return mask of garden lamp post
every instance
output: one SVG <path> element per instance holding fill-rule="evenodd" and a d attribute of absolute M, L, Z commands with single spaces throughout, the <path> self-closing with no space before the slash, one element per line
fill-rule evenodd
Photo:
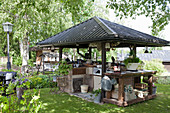
<path fill-rule="evenodd" d="M 8 22 L 2 24 L 5 32 L 7 32 L 7 54 L 8 58 L 7 67 L 8 70 L 11 69 L 11 66 L 9 54 L 9 32 L 13 32 L 12 31 L 13 24 L 12 24 Z"/>

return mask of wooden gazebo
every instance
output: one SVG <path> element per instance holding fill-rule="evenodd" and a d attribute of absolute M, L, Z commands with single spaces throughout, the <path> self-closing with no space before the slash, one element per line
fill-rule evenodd
<path fill-rule="evenodd" d="M 136 47 L 147 47 L 145 46 L 156 47 L 167 46 L 169 43 L 169 41 L 164 40 L 136 30 L 126 27 L 122 25 L 111 22 L 101 18 L 95 16 L 95 17 L 92 18 L 86 21 L 72 27 L 66 30 L 48 38 L 36 44 L 40 47 L 59 47 L 59 56 L 61 60 L 62 58 L 62 49 L 65 48 L 88 48 L 90 43 L 94 43 L 98 42 L 101 43 L 102 51 L 102 65 L 103 73 L 105 72 L 106 54 L 105 44 L 108 42 L 110 43 L 110 42 L 117 47 L 132 47 L 136 52 Z"/>
<path fill-rule="evenodd" d="M 169 41 L 164 40 L 136 30 L 114 23 L 98 17 L 94 17 L 92 18 L 87 20 L 66 30 L 48 38 L 42 41 L 37 43 L 37 46 L 44 48 L 45 47 L 58 47 L 59 49 L 59 55 L 60 61 L 62 58 L 62 49 L 65 48 L 77 48 L 79 51 L 79 48 L 89 48 L 90 57 L 91 55 L 91 45 L 95 44 L 100 45 L 100 48 L 102 52 L 102 76 L 104 76 L 106 71 L 106 47 L 107 43 L 110 43 L 110 46 L 117 48 L 120 47 L 131 47 L 135 52 L 136 54 L 136 47 L 147 47 L 145 46 L 152 47 L 156 47 L 167 46 L 169 43 Z M 121 106 L 125 106 L 129 104 L 127 103 L 123 103 L 123 98 L 120 96 L 118 100 L 120 101 L 116 102 L 116 101 L 111 102 L 107 100 L 105 101 L 112 103 L 114 103 Z M 123 95 L 122 91 L 119 95 Z M 146 73 L 147 76 L 149 74 L 147 73 Z M 152 74 L 152 72 L 148 73 Z M 121 78 L 120 83 L 122 80 Z M 124 88 L 120 89 L 123 90 L 123 89 Z"/>

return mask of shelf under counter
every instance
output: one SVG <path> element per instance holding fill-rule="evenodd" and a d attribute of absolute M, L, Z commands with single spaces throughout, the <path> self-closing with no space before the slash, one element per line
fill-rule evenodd
<path fill-rule="evenodd" d="M 129 105 L 141 102 L 145 101 L 156 98 L 156 96 L 154 93 L 153 95 L 149 95 L 143 98 L 139 98 L 128 101 L 119 101 L 116 99 L 111 99 L 103 98 L 103 102 L 108 103 L 114 104 L 120 106 L 125 106 L 123 107 L 128 106 L 129 106 Z"/>
<path fill-rule="evenodd" d="M 117 104 L 115 105 L 122 106 L 126 106 L 136 103 L 152 99 L 156 97 L 156 95 L 154 94 L 152 94 L 153 80 L 153 74 L 156 74 L 157 71 L 147 70 L 140 70 L 138 71 L 131 71 L 119 72 L 109 73 L 105 73 L 105 75 L 106 75 L 110 78 L 116 78 L 118 81 L 118 98 L 116 99 L 111 98 L 110 95 L 111 91 L 106 91 L 106 98 L 103 98 L 103 102 L 108 103 Z M 133 88 L 135 83 L 141 83 L 141 76 L 146 77 L 147 77 L 148 83 L 147 81 L 148 87 L 147 86 L 148 92 L 148 96 L 147 96 L 143 98 L 139 98 L 127 101 L 125 101 L 125 99 L 126 97 L 125 96 L 124 87 L 126 85 L 132 84 Z"/>

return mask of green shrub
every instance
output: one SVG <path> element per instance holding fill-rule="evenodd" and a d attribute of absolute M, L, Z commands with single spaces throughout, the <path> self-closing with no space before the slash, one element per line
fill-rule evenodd
<path fill-rule="evenodd" d="M 157 59 L 154 59 L 150 61 L 144 61 L 145 64 L 144 69 L 147 70 L 153 70 L 157 71 L 156 76 L 160 76 L 163 72 L 167 72 L 167 70 L 165 69 L 163 64 L 161 63 L 163 62 Z"/>
<path fill-rule="evenodd" d="M 56 84 L 52 82 L 53 80 L 53 78 L 48 75 L 39 75 L 40 79 L 41 77 L 43 81 L 43 88 L 48 88 L 56 86 L 54 85 Z"/>
<path fill-rule="evenodd" d="M 157 81 L 158 84 L 168 84 L 166 85 L 170 84 L 170 77 L 165 78 L 161 77 L 159 77 Z"/>
<path fill-rule="evenodd" d="M 22 59 L 21 61 L 22 57 L 19 56 L 21 55 L 15 55 L 17 56 L 13 56 L 13 64 L 17 66 L 21 66 L 22 64 Z"/>
<path fill-rule="evenodd" d="M 30 87 L 33 88 L 42 88 L 43 86 L 42 85 L 43 81 L 42 78 L 41 78 L 37 76 L 32 76 L 28 78 L 31 82 Z"/>
<path fill-rule="evenodd" d="M 52 82 L 52 79 L 54 78 L 52 78 L 47 75 L 38 75 L 36 76 L 32 76 L 28 78 L 31 82 L 31 86 L 30 84 L 31 88 L 38 88 L 36 89 L 43 88 L 48 88 L 56 86 L 54 85 L 56 84 Z"/>
<path fill-rule="evenodd" d="M 23 99 L 21 100 L 18 99 L 15 93 L 8 96 L 4 96 L 0 95 L 0 111 L 3 113 L 38 113 L 42 106 L 41 107 L 42 103 L 40 100 L 40 90 L 38 93 L 38 90 L 32 89 L 27 89 L 29 90 L 24 90 L 24 94 L 22 95 Z M 0 90 L 3 90 L 1 87 Z M 14 89 L 9 89 L 12 90 Z"/>

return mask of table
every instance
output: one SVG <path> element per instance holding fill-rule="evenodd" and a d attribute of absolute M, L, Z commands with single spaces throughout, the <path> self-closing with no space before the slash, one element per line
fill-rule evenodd
<path fill-rule="evenodd" d="M 140 71 L 130 71 L 120 72 L 110 73 L 106 73 L 104 74 L 111 78 L 117 78 L 118 80 L 119 87 L 118 90 L 118 99 L 114 99 L 108 98 L 110 97 L 106 95 L 107 98 L 103 98 L 103 102 L 115 104 L 119 106 L 127 106 L 131 104 L 137 103 L 143 101 L 155 98 L 157 96 L 154 94 L 152 94 L 153 76 L 153 74 L 156 74 L 156 71 L 148 70 L 144 70 Z M 133 81 L 130 82 L 135 83 L 140 83 L 141 81 L 141 76 L 146 77 L 148 77 L 148 92 L 149 92 L 148 96 L 147 96 L 143 98 L 139 98 L 129 101 L 125 101 L 124 86 L 126 84 L 124 84 L 129 77 L 133 77 L 134 78 Z"/>

